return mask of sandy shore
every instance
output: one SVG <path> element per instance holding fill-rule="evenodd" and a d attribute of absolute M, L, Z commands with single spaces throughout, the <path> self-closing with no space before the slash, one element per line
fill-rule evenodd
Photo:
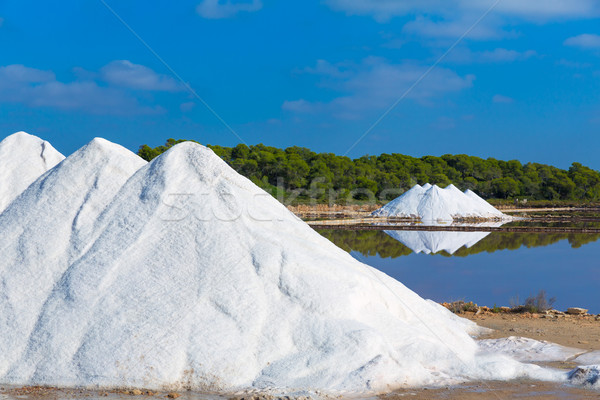
<path fill-rule="evenodd" d="M 567 316 L 556 318 L 541 318 L 541 315 L 521 314 L 498 314 L 488 313 L 477 315 L 473 313 L 466 313 L 461 315 L 475 322 L 479 325 L 493 330 L 490 334 L 480 337 L 482 339 L 515 336 L 524 337 L 556 343 L 564 346 L 578 348 L 591 351 L 600 350 L 600 322 L 593 317 Z M 469 383 L 455 387 L 401 390 L 382 397 L 387 400 L 412 399 L 468 399 L 565 399 L 600 399 L 600 391 L 584 389 L 560 384 L 524 380 L 505 382 L 477 382 Z M 577 365 L 569 362 L 551 363 L 552 367 L 569 370 Z"/>
<path fill-rule="evenodd" d="M 547 341 L 570 347 L 574 347 L 586 350 L 600 350 L 600 320 L 596 320 L 596 316 L 583 317 L 566 315 L 558 318 L 550 318 L 537 314 L 500 314 L 488 313 L 477 315 L 473 313 L 465 313 L 463 316 L 475 322 L 479 325 L 495 330 L 490 334 L 480 338 L 498 338 L 512 336 L 518 336 Z"/>

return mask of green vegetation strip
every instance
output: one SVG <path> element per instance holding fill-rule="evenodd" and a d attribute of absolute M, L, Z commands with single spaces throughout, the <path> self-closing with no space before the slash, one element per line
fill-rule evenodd
<path fill-rule="evenodd" d="M 575 205 L 585 202 L 600 202 L 600 173 L 576 162 L 567 170 L 537 163 L 522 163 L 516 160 L 504 161 L 491 158 L 486 159 L 465 155 L 428 156 L 417 158 L 396 153 L 373 156 L 366 155 L 355 160 L 330 153 L 319 153 L 297 146 L 281 149 L 260 144 L 249 146 L 241 144 L 234 147 L 207 145 L 211 149 L 234 169 L 254 182 L 285 204 L 301 204 L 309 202 L 324 204 L 347 204 L 355 202 L 385 202 L 393 199 L 416 184 L 430 183 L 445 186 L 452 183 L 462 190 L 471 189 L 485 199 L 500 199 L 493 204 L 510 204 L 517 200 L 528 199 L 528 205 L 538 204 L 548 206 L 562 202 L 570 202 Z M 137 154 L 149 161 L 183 140 L 169 139 L 164 146 L 152 148 L 146 145 L 141 146 Z"/>

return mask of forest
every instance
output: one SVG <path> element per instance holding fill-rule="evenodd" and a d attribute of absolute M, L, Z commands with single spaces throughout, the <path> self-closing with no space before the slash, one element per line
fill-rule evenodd
<path fill-rule="evenodd" d="M 418 158 L 396 153 L 364 156 L 354 159 L 329 153 L 317 153 L 306 148 L 294 146 L 283 149 L 258 144 L 249 146 L 240 144 L 234 147 L 207 145 L 231 167 L 286 204 L 309 202 L 336 204 L 346 204 L 358 201 L 367 201 L 384 203 L 395 198 L 416 184 L 429 183 L 444 187 L 451 183 L 462 190 L 471 189 L 485 199 L 565 200 L 591 202 L 600 201 L 600 172 L 575 162 L 566 170 L 543 164 L 529 162 L 524 164 L 516 160 L 503 161 L 492 158 L 485 159 L 462 154 L 458 155 L 426 156 Z M 140 146 L 138 155 L 149 161 L 183 140 L 168 139 L 164 145 L 153 148 L 147 145 Z"/>

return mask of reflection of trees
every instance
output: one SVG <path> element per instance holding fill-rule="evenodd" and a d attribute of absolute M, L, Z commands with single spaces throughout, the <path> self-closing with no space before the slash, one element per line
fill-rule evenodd
<path fill-rule="evenodd" d="M 514 250 L 524 247 L 530 248 L 547 246 L 566 239 L 573 248 L 578 248 L 588 243 L 594 242 L 600 239 L 600 234 L 547 233 L 527 233 L 493 232 L 470 248 L 463 247 L 456 251 L 453 256 L 463 257 L 484 252 L 490 253 L 500 250 Z M 322 235 L 327 238 L 339 247 L 347 251 L 356 251 L 365 256 L 373 256 L 378 255 L 383 258 L 394 258 L 411 254 L 411 250 L 382 231 L 350 230 L 325 230 L 317 230 Z M 451 256 L 444 251 L 436 254 Z"/>
<path fill-rule="evenodd" d="M 384 258 L 394 258 L 411 254 L 412 250 L 405 246 L 401 243 L 387 235 L 383 231 L 335 230 L 325 230 L 317 230 L 321 235 L 327 238 L 339 247 L 347 251 L 356 251 L 360 253 L 364 256 L 373 256 L 378 255 Z"/>

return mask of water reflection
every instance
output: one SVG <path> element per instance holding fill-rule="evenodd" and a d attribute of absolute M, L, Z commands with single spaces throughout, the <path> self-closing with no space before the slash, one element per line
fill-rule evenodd
<path fill-rule="evenodd" d="M 413 253 L 419 249 L 416 244 L 402 238 L 409 247 L 383 231 L 320 230 L 319 232 L 359 260 L 376 268 L 403 283 L 421 296 L 438 302 L 460 300 L 472 301 L 482 305 L 510 305 L 512 300 L 517 298 L 524 299 L 544 289 L 550 297 L 557 297 L 555 307 L 562 310 L 575 306 L 589 309 L 593 313 L 600 313 L 598 258 L 600 251 L 600 234 L 493 232 L 480 239 L 475 237 L 456 250 L 457 244 L 449 245 L 439 241 L 429 240 L 430 255 Z M 391 233 L 402 237 L 405 233 L 420 234 L 414 231 L 395 231 Z M 446 234 L 455 232 L 432 232 Z"/>
<path fill-rule="evenodd" d="M 395 258 L 420 252 L 445 256 L 463 257 L 480 253 L 491 253 L 503 250 L 516 250 L 520 248 L 531 248 L 548 246 L 564 240 L 568 241 L 571 248 L 577 248 L 600 239 L 600 234 L 556 233 L 523 233 L 501 232 L 446 232 L 399 231 L 336 230 L 319 229 L 318 232 L 348 252 L 355 251 L 366 257 L 373 256 L 378 256 L 382 258 Z M 461 239 L 444 236 L 455 234 L 466 235 Z M 426 238 L 426 234 L 435 234 L 436 237 Z"/>
<path fill-rule="evenodd" d="M 423 253 L 427 254 L 436 253 L 443 251 L 451 255 L 462 247 L 470 248 L 490 234 L 490 232 L 465 232 L 443 231 L 411 231 L 392 230 L 383 232 L 403 244 L 415 253 Z"/>

